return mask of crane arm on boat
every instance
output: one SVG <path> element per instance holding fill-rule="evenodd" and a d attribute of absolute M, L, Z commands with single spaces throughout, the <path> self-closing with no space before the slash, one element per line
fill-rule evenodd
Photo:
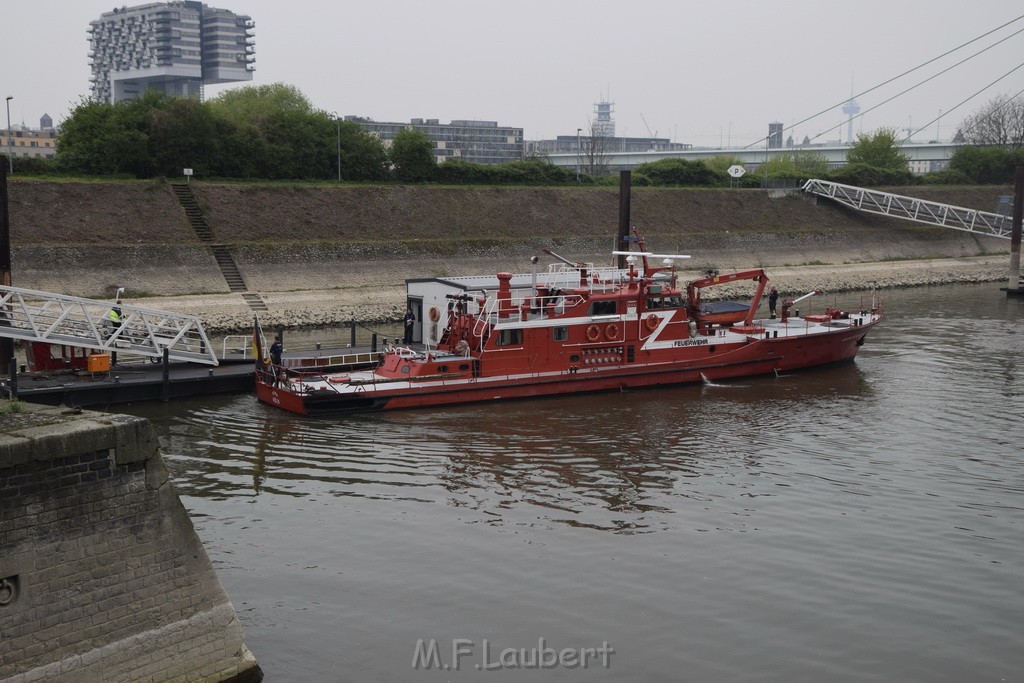
<path fill-rule="evenodd" d="M 797 304 L 813 296 L 822 294 L 822 290 L 815 290 L 803 295 L 794 300 L 787 300 L 782 304 L 781 315 L 781 322 L 788 322 L 789 314 L 790 309 Z"/>

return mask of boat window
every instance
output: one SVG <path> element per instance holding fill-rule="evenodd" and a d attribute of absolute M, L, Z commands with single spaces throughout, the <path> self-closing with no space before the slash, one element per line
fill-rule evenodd
<path fill-rule="evenodd" d="M 570 362 L 574 363 L 578 363 L 580 361 L 580 357 L 578 354 L 574 354 L 570 356 Z"/>
<path fill-rule="evenodd" d="M 665 307 L 670 308 L 681 308 L 685 307 L 685 303 L 682 297 L 677 295 L 673 295 L 665 298 L 664 301 Z"/>
<path fill-rule="evenodd" d="M 647 310 L 659 309 L 663 307 L 662 300 L 659 296 L 659 298 L 648 298 L 646 306 Z"/>
<path fill-rule="evenodd" d="M 553 328 L 552 333 L 552 337 L 553 341 L 566 341 L 568 338 L 568 327 L 563 326 Z"/>
<path fill-rule="evenodd" d="M 409 365 L 403 365 L 401 368 L 401 372 L 405 374 L 406 374 L 410 373 L 411 369 Z"/>
<path fill-rule="evenodd" d="M 589 313 L 590 316 L 611 315 L 617 314 L 616 300 L 608 300 L 602 301 L 598 300 L 591 303 Z"/>
<path fill-rule="evenodd" d="M 503 346 L 522 345 L 522 329 L 507 329 L 502 331 L 501 329 L 498 340 L 498 346 Z"/>
<path fill-rule="evenodd" d="M 439 365 L 436 370 L 440 373 L 447 373 L 448 371 L 448 366 L 446 365 Z"/>
<path fill-rule="evenodd" d="M 459 371 L 468 371 L 469 369 L 469 364 L 465 363 L 463 363 L 458 366 Z"/>

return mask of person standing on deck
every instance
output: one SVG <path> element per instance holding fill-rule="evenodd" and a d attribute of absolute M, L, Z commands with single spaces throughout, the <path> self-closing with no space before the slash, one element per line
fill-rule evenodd
<path fill-rule="evenodd" d="M 404 317 L 404 337 L 403 342 L 410 345 L 413 341 L 413 333 L 415 321 L 415 316 L 410 306 L 407 311 Z"/>
<path fill-rule="evenodd" d="M 770 291 L 769 298 L 769 304 L 770 318 L 775 319 L 777 315 L 776 308 L 778 297 L 778 293 L 776 288 L 772 287 Z"/>
<path fill-rule="evenodd" d="M 274 341 L 269 350 L 272 366 L 272 370 L 271 371 L 275 380 L 275 383 L 280 376 L 283 351 L 283 346 L 279 336 L 275 336 Z"/>

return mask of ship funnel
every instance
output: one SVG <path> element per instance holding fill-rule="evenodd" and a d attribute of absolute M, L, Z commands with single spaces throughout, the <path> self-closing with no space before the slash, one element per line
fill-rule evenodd
<path fill-rule="evenodd" d="M 510 282 L 513 276 L 511 273 L 498 273 L 497 276 L 499 283 L 497 295 L 498 303 L 498 313 L 500 319 L 508 318 L 513 313 L 511 302 L 511 289 Z"/>

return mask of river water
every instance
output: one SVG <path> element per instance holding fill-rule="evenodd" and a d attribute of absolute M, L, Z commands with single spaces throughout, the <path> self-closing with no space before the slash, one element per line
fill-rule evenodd
<path fill-rule="evenodd" d="M 672 681 L 1021 680 L 1024 658 L 1024 301 L 1006 299 L 996 285 L 927 287 L 885 294 L 888 317 L 871 335 L 854 364 L 729 383 L 418 411 L 310 419 L 283 414 L 242 395 L 128 408 L 155 421 L 170 473 L 243 623 L 247 641 L 271 681 L 415 681 L 460 680 Z"/>

